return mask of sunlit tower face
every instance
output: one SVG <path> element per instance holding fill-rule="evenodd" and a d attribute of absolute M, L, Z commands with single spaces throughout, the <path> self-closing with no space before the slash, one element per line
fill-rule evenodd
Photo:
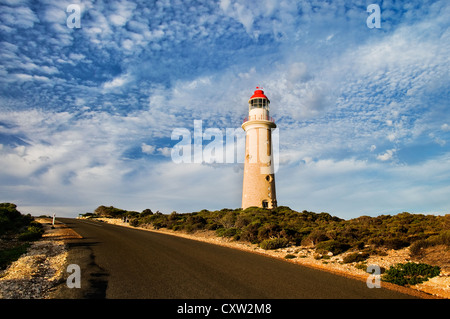
<path fill-rule="evenodd" d="M 249 115 L 242 125 L 246 133 L 246 143 L 243 184 L 242 205 L 243 209 L 253 206 L 267 208 L 271 209 L 277 207 L 275 187 L 275 181 L 272 148 L 272 129 L 277 128 L 273 120 L 269 115 L 269 106 L 270 102 L 262 89 L 258 86 L 249 100 Z"/>

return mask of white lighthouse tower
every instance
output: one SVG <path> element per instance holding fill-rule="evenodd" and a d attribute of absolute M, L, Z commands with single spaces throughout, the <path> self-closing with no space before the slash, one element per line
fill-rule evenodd
<path fill-rule="evenodd" d="M 271 209 L 277 207 L 275 184 L 274 167 L 272 149 L 272 129 L 277 128 L 273 120 L 269 115 L 269 100 L 266 96 L 261 88 L 257 87 L 253 94 L 249 100 L 249 115 L 242 125 L 246 133 L 246 143 L 243 184 L 242 203 L 242 209 L 253 206 Z"/>

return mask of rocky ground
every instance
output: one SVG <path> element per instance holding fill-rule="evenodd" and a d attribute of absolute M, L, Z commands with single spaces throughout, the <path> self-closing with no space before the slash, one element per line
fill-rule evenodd
<path fill-rule="evenodd" d="M 54 228 L 51 227 L 51 219 L 37 218 L 36 220 L 44 226 L 45 232 L 41 240 L 33 242 L 24 255 L 14 262 L 6 269 L 0 272 L 0 299 L 42 299 L 46 298 L 53 288 L 62 281 L 65 274 L 65 264 L 68 252 L 65 242 L 66 239 L 73 238 L 78 236 L 75 232 L 60 223 L 56 223 Z"/>

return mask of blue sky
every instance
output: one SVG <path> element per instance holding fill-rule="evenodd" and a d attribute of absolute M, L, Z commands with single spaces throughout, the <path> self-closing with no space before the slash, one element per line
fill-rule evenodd
<path fill-rule="evenodd" d="M 178 164 L 171 160 L 171 150 L 178 141 L 170 138 L 175 128 L 193 130 L 194 120 L 202 120 L 203 128 L 239 128 L 247 112 L 247 102 L 256 86 L 262 86 L 271 103 L 271 116 L 275 118 L 279 129 L 279 167 L 276 177 L 278 203 L 300 211 L 326 212 L 343 218 L 403 212 L 445 214 L 450 208 L 450 75 L 450 5 L 448 1 L 252 1 L 42 1 L 0 0 L 0 202 L 15 202 L 22 212 L 35 214 L 52 213 L 62 216 L 75 216 L 105 204 L 139 212 L 146 208 L 165 213 L 241 207 L 242 164 Z M 368 4 L 379 4 L 381 11 L 381 28 L 367 28 Z M 67 6 L 79 3 L 81 28 L 69 28 Z"/>

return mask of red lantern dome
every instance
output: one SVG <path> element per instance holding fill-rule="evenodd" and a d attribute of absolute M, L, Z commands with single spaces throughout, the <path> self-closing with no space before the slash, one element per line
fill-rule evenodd
<path fill-rule="evenodd" d="M 264 92 L 261 87 L 256 87 L 256 90 L 255 90 L 253 95 L 251 96 L 250 100 L 256 98 L 263 98 L 268 100 L 267 96 L 265 96 Z"/>

